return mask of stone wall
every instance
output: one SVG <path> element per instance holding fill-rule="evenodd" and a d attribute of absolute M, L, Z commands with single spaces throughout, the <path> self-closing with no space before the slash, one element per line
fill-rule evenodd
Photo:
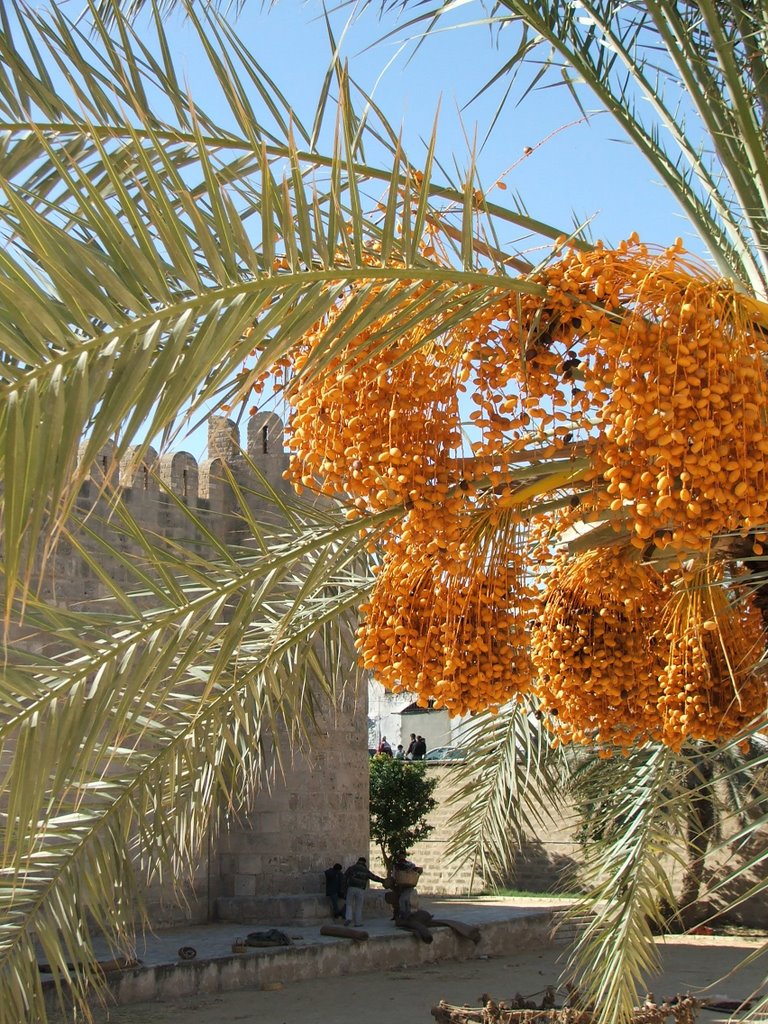
<path fill-rule="evenodd" d="M 579 870 L 583 857 L 582 846 L 572 838 L 579 827 L 572 808 L 564 803 L 558 810 L 557 818 L 550 814 L 544 817 L 538 837 L 530 837 L 522 844 L 508 877 L 502 880 L 503 887 L 522 891 L 555 893 L 579 891 Z M 415 845 L 410 852 L 411 858 L 425 869 L 419 891 L 424 894 L 457 895 L 477 894 L 489 890 L 490 886 L 480 873 L 474 874 L 471 864 L 457 865 L 449 860 L 448 849 L 453 829 L 449 822 L 454 813 L 472 814 L 472 807 L 451 803 L 456 789 L 456 765 L 428 764 L 428 771 L 440 779 L 435 794 L 438 804 L 428 820 L 435 827 L 428 839 Z M 712 907 L 738 895 L 746 897 L 751 887 L 764 881 L 766 840 L 755 837 L 749 847 L 720 846 L 708 855 L 704 886 L 714 893 L 725 872 L 743 871 L 742 878 L 711 900 Z M 765 928 L 768 923 L 768 893 L 750 897 L 728 914 L 728 919 L 751 927 Z M 679 886 L 682 876 L 682 867 L 670 859 L 666 866 L 674 886 Z M 370 853 L 373 870 L 384 871 L 379 849 L 371 843 Z M 736 820 L 724 823 L 724 836 L 733 835 L 738 827 Z"/>
<path fill-rule="evenodd" d="M 367 724 L 367 704 L 350 686 L 338 709 L 324 708 L 309 750 L 297 751 L 290 766 L 261 791 L 246 822 L 232 825 L 220 844 L 220 888 L 216 908 L 217 918 L 242 921 L 298 920 L 327 916 L 323 871 L 336 861 L 351 865 L 367 848 L 369 842 Z"/>
<path fill-rule="evenodd" d="M 334 709 L 318 700 L 316 734 L 282 766 L 267 753 L 267 766 L 254 807 L 240 819 L 230 820 L 215 841 L 208 836 L 199 851 L 194 877 L 184 882 L 164 880 L 147 889 L 146 898 L 155 925 L 208 920 L 221 913 L 220 901 L 267 899 L 261 920 L 290 918 L 304 895 L 321 898 L 324 868 L 338 859 L 349 863 L 368 848 L 367 699 L 350 646 L 348 656 L 334 649 L 335 664 L 324 666 L 343 683 L 344 697 Z M 113 446 L 105 446 L 94 460 L 77 500 L 79 510 L 89 513 L 88 528 L 104 535 L 125 555 L 141 557 L 141 542 L 116 528 L 105 495 L 105 482 L 118 491 L 141 529 L 187 546 L 205 556 L 214 552 L 206 532 L 225 544 L 250 542 L 239 502 L 245 501 L 255 521 L 276 524 L 278 514 L 267 490 L 290 491 L 282 476 L 287 465 L 281 420 L 272 413 L 250 418 L 243 455 L 237 425 L 222 417 L 213 417 L 209 423 L 208 459 L 198 463 L 190 453 L 180 452 L 159 456 L 151 447 L 137 463 L 133 453 L 117 465 Z M 48 564 L 40 586 L 41 595 L 58 606 L 82 609 L 93 607 L 109 612 L 109 590 L 70 543 L 62 542 Z M 108 563 L 100 553 L 101 568 L 122 585 L 130 580 L 130 572 L 117 560 Z M 205 527 L 201 532 L 180 506 L 193 508 Z M 57 643 L 53 636 L 33 641 L 37 648 Z M 83 536 L 82 542 L 95 552 L 101 550 Z M 249 462 L 256 466 L 261 477 L 250 469 Z"/>
<path fill-rule="evenodd" d="M 419 891 L 425 894 L 456 895 L 478 894 L 489 890 L 490 884 L 483 876 L 480 867 L 469 862 L 459 865 L 450 859 L 448 850 L 453 831 L 450 821 L 455 814 L 468 815 L 473 813 L 471 806 L 452 801 L 456 790 L 456 764 L 426 763 L 429 774 L 439 780 L 434 794 L 438 805 L 427 819 L 434 829 L 427 839 L 415 845 L 410 852 L 411 858 L 425 869 Z M 545 841 L 528 840 L 521 849 L 514 872 L 506 882 L 510 888 L 540 892 L 556 892 L 564 887 L 568 873 L 576 866 L 580 856 L 579 844 L 573 843 L 571 823 L 565 815 L 559 824 L 549 819 L 544 826 Z M 378 847 L 371 843 L 371 858 L 379 870 L 384 870 Z"/>

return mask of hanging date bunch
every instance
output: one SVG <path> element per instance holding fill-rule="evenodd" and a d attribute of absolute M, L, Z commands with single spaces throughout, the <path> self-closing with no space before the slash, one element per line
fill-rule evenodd
<path fill-rule="evenodd" d="M 423 307 L 436 297 L 427 287 L 396 284 L 343 289 L 326 315 L 306 332 L 278 372 L 285 399 L 293 409 L 286 443 L 292 452 L 288 476 L 298 489 L 305 487 L 350 502 L 350 518 L 359 512 L 376 511 L 415 500 L 437 502 L 446 498 L 447 462 L 462 442 L 455 369 L 450 336 L 439 335 L 439 316 L 423 316 Z M 373 316 L 367 310 L 383 297 L 389 312 Z M 409 318 L 415 322 L 411 329 L 402 329 Z M 441 309 L 440 317 L 450 315 L 451 307 Z"/>
<path fill-rule="evenodd" d="M 391 690 L 415 693 L 426 703 L 430 697 L 456 715 L 497 707 L 530 689 L 533 677 L 529 649 L 529 623 L 537 605 L 531 582 L 527 547 L 521 541 L 522 527 L 511 521 L 484 542 L 468 543 L 466 527 L 457 516 L 452 543 L 432 548 L 423 539 L 434 536 L 427 527 L 435 527 L 431 517 L 413 530 L 410 520 L 423 514 L 413 511 L 406 519 L 402 533 L 390 541 L 369 602 L 361 608 L 365 618 L 358 630 L 357 644 L 362 665 L 373 672 L 379 681 Z"/>
<path fill-rule="evenodd" d="M 559 740 L 626 746 L 661 738 L 661 722 L 658 707 L 660 692 L 659 679 L 663 666 L 655 640 L 665 588 L 662 578 L 652 568 L 642 565 L 627 547 L 592 550 L 574 557 L 559 555 L 551 571 L 532 639 L 532 657 L 537 673 L 535 689 L 544 719 Z"/>
<path fill-rule="evenodd" d="M 329 285 L 327 309 L 275 367 L 275 378 L 291 410 L 286 432 L 292 483 L 341 501 L 350 520 L 387 509 L 393 514 L 385 533 L 368 539 L 380 554 L 377 578 L 356 639 L 361 662 L 383 684 L 459 713 L 497 706 L 519 694 L 536 692 L 543 714 L 560 740 L 622 746 L 659 740 L 674 746 L 690 738 L 732 735 L 765 709 L 765 693 L 745 670 L 761 640 L 746 648 L 746 611 L 733 618 L 726 605 L 712 606 L 701 621 L 718 623 L 716 637 L 703 627 L 677 633 L 683 611 L 662 613 L 669 592 L 676 601 L 689 591 L 645 564 L 659 552 L 678 570 L 693 556 L 700 559 L 722 533 L 751 535 L 758 554 L 768 519 L 768 394 L 765 310 L 685 253 L 680 244 L 652 251 L 634 236 L 616 249 L 559 250 L 559 258 L 525 280 L 486 290 L 481 303 L 465 303 L 475 287 L 401 280 Z M 617 531 L 617 544 L 550 565 L 561 538 L 530 548 L 537 521 L 573 501 Z M 572 529 L 580 510 L 560 519 Z"/>
<path fill-rule="evenodd" d="M 659 645 L 665 664 L 660 678 L 661 688 L 659 707 L 663 724 L 662 740 L 676 750 L 686 738 L 714 741 L 721 737 L 736 735 L 757 717 L 765 714 L 768 691 L 765 674 L 757 665 L 765 646 L 765 632 L 761 615 L 748 598 L 723 585 L 723 563 L 708 563 L 681 575 L 663 612 Z"/>
<path fill-rule="evenodd" d="M 672 547 L 681 551 L 707 550 L 714 534 L 748 530 L 768 520 L 768 382 L 765 371 L 766 335 L 754 303 L 675 246 L 655 253 L 633 239 L 615 251 L 574 252 L 542 273 L 548 288 L 546 324 L 541 323 L 541 305 L 525 299 L 525 321 L 530 342 L 521 383 L 533 397 L 562 393 L 561 373 L 579 378 L 568 407 L 571 434 L 580 431 L 593 462 L 592 476 L 598 500 L 630 525 L 635 546 Z"/>

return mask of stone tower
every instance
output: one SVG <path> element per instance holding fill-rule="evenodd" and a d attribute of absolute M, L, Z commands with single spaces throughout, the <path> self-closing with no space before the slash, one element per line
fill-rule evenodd
<path fill-rule="evenodd" d="M 306 751 L 297 753 L 279 771 L 267 768 L 255 806 L 209 841 L 200 854 L 195 877 L 176 891 L 171 884 L 156 885 L 146 893 L 151 918 L 157 925 L 218 919 L 282 923 L 328 914 L 323 897 L 323 870 L 335 861 L 349 863 L 368 850 L 367 692 L 352 657 L 333 667 L 345 685 L 343 698 L 334 709 L 319 702 L 316 733 Z M 249 420 L 244 456 L 236 424 L 222 417 L 213 417 L 209 423 L 208 459 L 199 463 L 186 452 L 158 456 L 151 448 L 138 467 L 129 460 L 116 467 L 109 446 L 99 454 L 79 495 L 78 508 L 103 514 L 89 518 L 90 529 L 106 529 L 106 504 L 100 494 L 106 473 L 110 484 L 118 488 L 135 521 L 155 534 L 205 550 L 206 541 L 179 507 L 179 501 L 194 510 L 208 531 L 222 543 L 249 543 L 239 503 L 246 500 L 252 517 L 263 524 L 275 519 L 275 507 L 255 484 L 251 462 L 274 490 L 290 490 L 282 475 L 287 465 L 281 420 L 275 414 L 262 414 Z M 62 545 L 47 569 L 40 594 L 58 605 L 82 608 L 107 597 L 106 588 L 72 548 Z M 125 582 L 125 572 L 118 563 L 105 567 L 113 578 Z M 131 537 L 120 538 L 120 544 L 130 553 Z M 232 489 L 229 473 L 241 490 Z"/>

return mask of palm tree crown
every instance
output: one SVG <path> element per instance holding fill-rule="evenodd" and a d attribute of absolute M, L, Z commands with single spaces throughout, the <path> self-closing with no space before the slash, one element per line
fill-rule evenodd
<path fill-rule="evenodd" d="M 311 721 L 310 675 L 334 690 L 308 639 L 322 631 L 331 650 L 349 639 L 348 615 L 364 604 L 357 644 L 362 662 L 382 678 L 459 711 L 503 708 L 478 765 L 488 765 L 480 825 L 462 839 L 490 843 L 501 861 L 526 823 L 522 812 L 510 822 L 511 794 L 529 782 L 544 794 L 558 783 L 556 742 L 644 750 L 621 765 L 619 828 L 595 854 L 593 899 L 607 899 L 610 911 L 579 947 L 588 989 L 607 1020 L 627 1017 L 635 984 L 652 959 L 651 931 L 664 885 L 659 852 L 668 833 L 669 788 L 689 743 L 748 743 L 765 718 L 763 643 L 756 598 L 768 525 L 766 389 L 765 21 L 749 4 L 542 4 L 505 0 L 493 9 L 494 25 L 522 25 L 519 47 L 504 72 L 523 73 L 538 50 L 578 98 L 577 78 L 590 86 L 679 199 L 718 269 L 711 272 L 669 239 L 656 249 L 633 237 L 611 250 L 486 198 L 471 167 L 457 184 L 440 174 L 432 135 L 419 168 L 407 158 L 398 135 L 335 59 L 313 123 L 325 121 L 335 89 L 336 130 L 326 153 L 224 18 L 187 8 L 225 107 L 216 117 L 187 92 L 157 7 L 150 42 L 115 8 L 80 27 L 59 8 L 43 15 L 9 6 L 0 35 L 4 246 L 0 439 L 6 637 L 0 734 L 4 754 L 0 953 L 0 1022 L 45 1018 L 30 933 L 63 975 L 84 909 L 119 947 L 131 933 L 134 856 L 181 871 L 219 800 L 254 775 L 259 739 L 282 721 Z M 77 491 L 109 441 L 114 459 L 141 462 L 151 438 L 169 439 L 215 404 L 240 413 L 274 400 L 286 402 L 293 482 L 328 502 L 295 503 L 272 493 L 282 525 L 267 529 L 241 508 L 252 543 L 206 555 L 146 539 L 108 613 L 63 611 L 36 594 L 34 585 L 61 539 L 83 547 Z M 536 263 L 498 241 L 503 224 L 531 232 L 552 254 Z M 99 977 L 86 954 L 69 983 L 80 1002 Z M 140 537 L 127 508 L 108 489 L 119 528 Z M 52 633 L 62 641 L 53 652 L 36 653 Z M 412 24 L 441 13 L 415 6 Z M 20 627 L 34 643 L 13 643 Z"/>

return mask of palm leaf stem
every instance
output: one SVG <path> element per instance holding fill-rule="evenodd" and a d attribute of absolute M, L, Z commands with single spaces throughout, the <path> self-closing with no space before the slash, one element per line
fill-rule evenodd
<path fill-rule="evenodd" d="M 631 140 L 654 167 L 702 236 L 721 272 L 726 276 L 736 274 L 743 284 L 761 294 L 767 290 L 765 275 L 714 181 L 702 163 L 696 149 L 683 135 L 675 117 L 664 106 L 660 96 L 643 74 L 642 68 L 625 47 L 621 39 L 602 16 L 600 5 L 588 1 L 583 5 L 587 17 L 594 21 L 628 69 L 634 81 L 641 87 L 643 95 L 656 110 L 664 126 L 671 131 L 702 184 L 707 201 L 716 205 L 719 221 L 710 216 L 704 201 L 685 184 L 685 180 L 673 161 L 650 133 L 635 116 L 623 90 L 617 96 L 610 85 L 607 73 L 595 65 L 584 42 L 562 25 L 553 12 L 552 21 L 544 16 L 547 8 L 520 0 L 500 0 L 501 5 L 534 29 L 580 74 L 599 100 L 621 125 Z M 562 14 L 563 19 L 573 18 L 571 10 Z"/>
<path fill-rule="evenodd" d="M 250 149 L 247 141 L 237 137 L 223 135 L 207 136 L 201 133 L 184 132 L 174 128 L 132 129 L 128 132 L 125 126 L 118 123 L 110 125 L 47 122 L 35 121 L 33 133 L 41 137 L 83 139 L 93 137 L 103 142 L 136 141 L 151 141 L 161 145 L 182 144 L 210 153 Z M 563 237 L 563 230 L 483 198 L 478 207 L 484 214 L 515 225 L 527 231 L 555 239 Z M 262 149 L 272 159 L 292 159 L 309 167 L 335 168 L 339 158 L 309 151 L 291 150 L 291 146 L 266 144 Z M 403 188 L 412 177 L 412 165 L 406 165 L 408 169 L 393 178 L 391 170 L 356 162 L 347 165 L 349 171 L 368 179 Z M 222 187 L 253 174 L 259 167 L 258 158 L 255 154 L 248 164 L 238 164 L 230 175 L 225 167 L 217 172 L 218 187 Z M 466 194 L 454 188 L 430 183 L 428 189 L 430 198 L 446 200 L 464 209 Z M 30 122 L 0 120 L 0 131 L 11 137 L 20 136 L 27 139 L 31 130 Z M 198 197 L 208 190 L 208 184 L 202 184 L 196 189 L 190 191 L 192 198 Z M 585 252 L 592 247 L 586 243 L 575 238 L 571 244 Z"/>

